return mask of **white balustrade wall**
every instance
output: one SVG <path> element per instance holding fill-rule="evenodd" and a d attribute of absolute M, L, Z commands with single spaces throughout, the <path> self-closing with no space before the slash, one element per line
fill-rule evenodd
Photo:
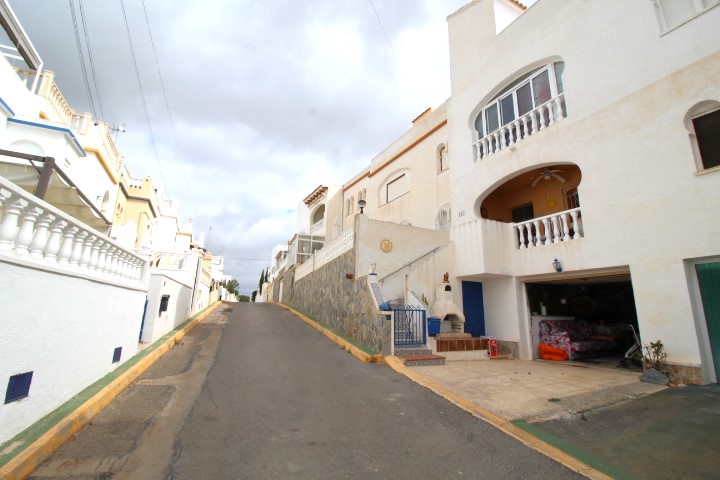
<path fill-rule="evenodd" d="M 584 235 L 580 207 L 518 223 L 512 225 L 517 236 L 517 245 L 519 249 L 531 248 L 549 244 L 562 242 L 582 238 Z"/>
<path fill-rule="evenodd" d="M 137 287 L 145 284 L 147 279 L 147 261 L 136 253 L 121 246 L 106 236 L 30 194 L 0 176 L 0 254 L 14 259 L 32 262 L 42 267 L 78 276 L 83 276 L 102 281 L 118 282 L 124 285 L 133 284 Z"/>
<path fill-rule="evenodd" d="M 524 139 L 541 131 L 566 117 L 564 106 L 564 94 L 561 94 L 552 99 L 479 140 L 473 144 L 475 148 L 475 159 L 480 160 L 496 153 L 501 150 L 512 147 Z"/>
<path fill-rule="evenodd" d="M 308 260 L 298 267 L 295 272 L 295 281 L 300 279 L 333 260 L 353 248 L 354 242 L 354 226 L 351 225 L 346 228 L 331 242 L 315 253 L 312 258 Z"/>

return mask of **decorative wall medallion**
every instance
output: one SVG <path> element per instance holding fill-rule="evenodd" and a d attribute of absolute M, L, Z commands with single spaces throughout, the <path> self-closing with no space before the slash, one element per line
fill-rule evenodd
<path fill-rule="evenodd" d="M 391 251 L 393 246 L 392 247 L 392 243 L 390 240 L 384 239 L 386 240 L 382 240 L 380 245 L 382 250 L 382 251 L 387 253 Z"/>
<path fill-rule="evenodd" d="M 546 206 L 549 208 L 553 208 L 556 206 L 556 202 L 554 198 L 551 198 L 549 197 L 546 202 Z"/>

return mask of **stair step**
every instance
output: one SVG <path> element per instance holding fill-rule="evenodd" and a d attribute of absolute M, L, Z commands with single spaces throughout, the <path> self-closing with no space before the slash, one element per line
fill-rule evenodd
<path fill-rule="evenodd" d="M 424 354 L 420 355 L 407 355 L 399 356 L 403 361 L 406 366 L 424 366 L 445 365 L 445 357 L 437 355 L 431 354 Z"/>
<path fill-rule="evenodd" d="M 425 347 L 414 347 L 410 348 L 395 348 L 395 355 L 405 357 L 403 356 L 416 355 L 425 355 L 432 354 L 432 349 Z"/>

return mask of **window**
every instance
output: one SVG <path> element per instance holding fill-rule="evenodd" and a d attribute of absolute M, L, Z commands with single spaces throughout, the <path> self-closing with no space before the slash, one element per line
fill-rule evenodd
<path fill-rule="evenodd" d="M 387 183 L 386 188 L 386 202 L 389 202 L 407 193 L 408 189 L 408 183 L 406 174 L 404 173 Z"/>
<path fill-rule="evenodd" d="M 436 229 L 440 231 L 447 232 L 450 230 L 451 220 L 451 211 L 450 204 L 444 204 L 437 212 L 435 221 Z"/>
<path fill-rule="evenodd" d="M 116 349 L 115 347 L 113 354 L 112 363 L 116 363 L 120 361 L 122 354 L 122 347 L 117 347 Z"/>
<path fill-rule="evenodd" d="M 527 114 L 563 92 L 562 74 L 564 70 L 564 62 L 556 62 L 555 64 L 547 65 L 531 72 L 514 81 L 491 100 L 476 119 L 475 126 L 480 138 L 487 136 L 502 127 Z"/>
<path fill-rule="evenodd" d="M 694 128 L 697 145 L 699 152 L 700 159 L 703 169 L 707 169 L 720 166 L 720 109 L 707 114 L 693 118 L 692 123 Z"/>
<path fill-rule="evenodd" d="M 442 143 L 438 148 L 437 155 L 437 165 L 438 163 L 437 173 L 440 173 L 449 169 L 448 160 L 448 150 L 446 144 Z"/>
<path fill-rule="evenodd" d="M 170 295 L 162 295 L 160 303 L 159 312 L 159 314 L 168 310 L 168 306 L 170 297 Z"/>
<path fill-rule="evenodd" d="M 696 167 L 698 171 L 706 170 L 720 166 L 720 102 L 712 100 L 700 102 L 690 109 L 684 118 L 684 124 L 689 134 L 693 155 L 695 159 Z"/>
<path fill-rule="evenodd" d="M 475 144 L 476 148 L 476 159 L 480 159 L 518 142 L 529 135 L 532 135 L 565 117 L 566 113 L 563 94 L 564 88 L 562 77 L 564 70 L 564 62 L 555 62 L 535 69 L 509 83 L 482 108 L 473 121 L 478 140 Z"/>
<path fill-rule="evenodd" d="M 565 210 L 568 210 L 580 207 L 579 197 L 576 185 L 571 187 L 563 188 L 562 191 L 563 205 Z"/>
<path fill-rule="evenodd" d="M 720 4 L 720 0 L 653 0 L 661 30 L 666 31 L 670 30 L 676 27 L 709 9 L 715 5 Z"/>
<path fill-rule="evenodd" d="M 533 219 L 534 217 L 534 211 L 532 202 L 527 204 L 512 208 L 512 220 L 514 223 L 518 223 Z"/>

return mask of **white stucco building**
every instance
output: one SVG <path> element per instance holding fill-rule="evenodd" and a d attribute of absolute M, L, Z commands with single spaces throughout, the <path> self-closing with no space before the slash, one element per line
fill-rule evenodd
<path fill-rule="evenodd" d="M 415 231 L 379 228 L 376 239 L 355 239 L 354 247 L 379 252 L 378 242 L 407 244 L 409 238 L 432 247 L 430 230 L 447 232 L 446 244 L 398 266 L 390 249 L 370 255 L 390 299 L 412 291 L 433 301 L 435 286 L 448 271 L 455 302 L 465 310 L 467 332 L 495 337 L 517 358 L 530 359 L 538 357 L 538 322 L 544 318 L 569 317 L 588 321 L 596 333 L 617 332 L 629 324 L 638 330 L 644 344 L 660 339 L 665 345 L 674 376 L 689 383 L 717 382 L 720 357 L 720 220 L 716 207 L 720 196 L 720 76 L 720 9 L 717 0 L 663 0 L 583 2 L 540 0 L 527 10 L 511 0 L 476 0 L 449 16 L 451 99 L 414 120 L 412 128 L 342 187 L 342 231 L 353 225 L 362 198 L 367 218 L 404 225 Z M 295 277 L 313 270 L 299 266 Z M 315 191 L 308 199 L 322 198 L 323 192 Z M 514 12 L 515 21 L 504 20 Z"/>

